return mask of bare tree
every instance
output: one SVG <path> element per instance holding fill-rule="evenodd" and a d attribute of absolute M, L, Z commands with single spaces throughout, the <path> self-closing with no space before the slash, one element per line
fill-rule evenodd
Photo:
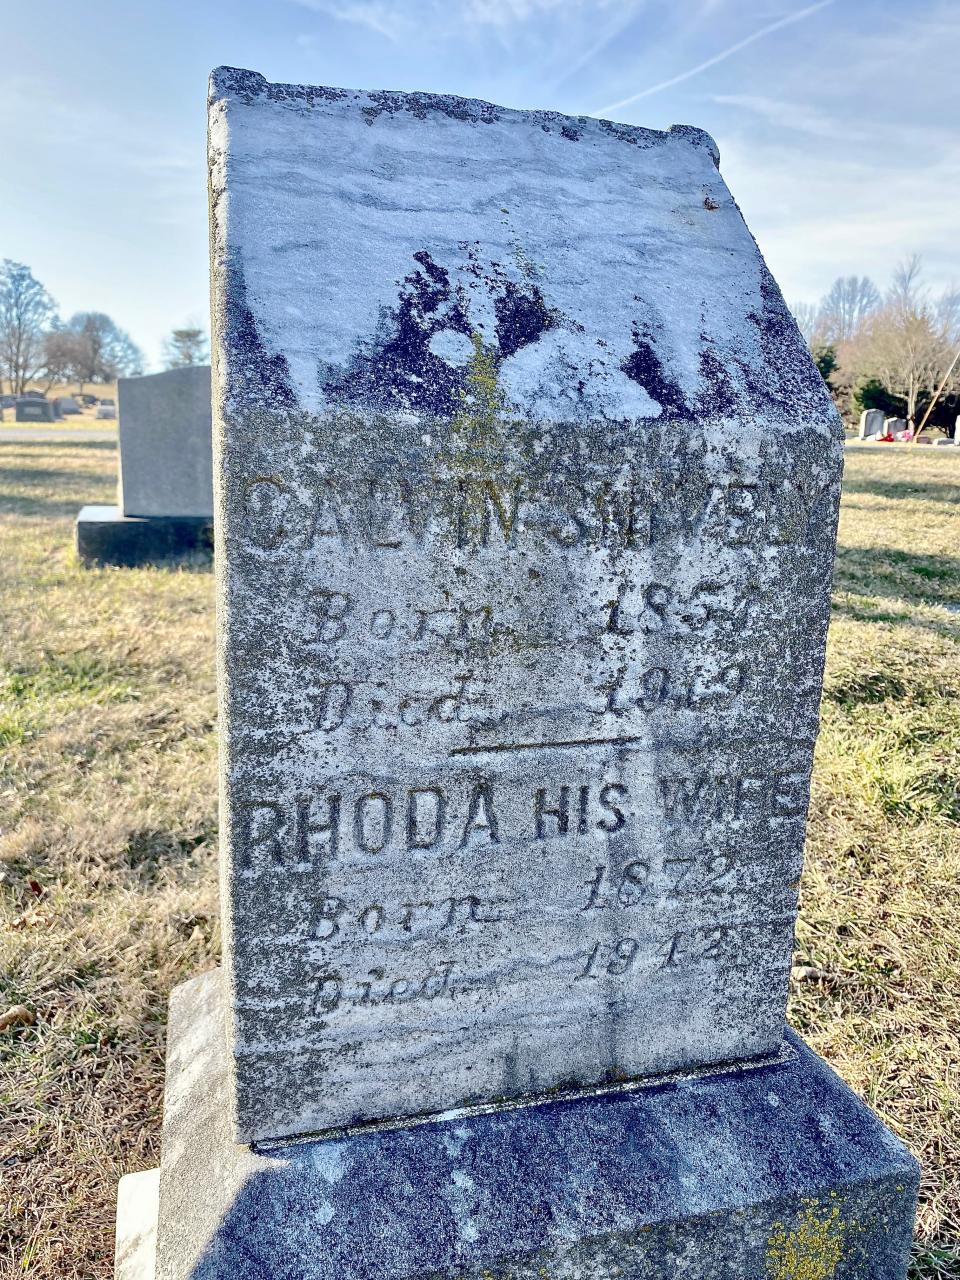
<path fill-rule="evenodd" d="M 4 259 L 0 267 L 0 375 L 9 381 L 12 395 L 22 395 L 28 384 L 42 372 L 44 365 L 44 337 L 56 315 L 56 307 L 51 297 L 25 264 Z"/>
<path fill-rule="evenodd" d="M 49 391 L 54 383 L 66 383 L 72 380 L 75 373 L 77 349 L 77 335 L 61 323 L 56 323 L 43 337 L 43 376 L 45 383 L 45 390 Z"/>
<path fill-rule="evenodd" d="M 868 277 L 851 276 L 836 279 L 828 292 L 821 301 L 817 323 L 817 329 L 824 340 L 835 347 L 856 338 L 863 328 L 867 319 L 880 308 L 882 300 L 879 290 Z"/>
<path fill-rule="evenodd" d="M 164 345 L 165 360 L 167 369 L 204 364 L 209 361 L 209 344 L 204 330 L 199 327 L 185 327 L 174 329 Z"/>
<path fill-rule="evenodd" d="M 74 374 L 81 392 L 87 382 L 110 381 L 119 376 L 139 374 L 143 369 L 142 353 L 123 330 L 105 313 L 76 313 L 68 322 L 67 328 L 74 336 Z"/>
<path fill-rule="evenodd" d="M 909 426 L 914 429 L 919 405 L 930 399 L 948 371 L 956 349 L 953 329 L 955 305 L 950 294 L 933 302 L 922 282 L 920 259 L 914 256 L 898 267 L 885 304 L 870 320 L 861 343 L 857 344 L 852 354 L 859 375 L 877 379 L 891 393 L 903 401 Z M 947 382 L 948 392 L 960 385 L 959 373 Z"/>
<path fill-rule="evenodd" d="M 790 305 L 790 309 L 796 321 L 804 340 L 811 349 L 817 344 L 821 336 L 820 331 L 820 325 L 821 305 L 808 302 L 797 302 Z"/>

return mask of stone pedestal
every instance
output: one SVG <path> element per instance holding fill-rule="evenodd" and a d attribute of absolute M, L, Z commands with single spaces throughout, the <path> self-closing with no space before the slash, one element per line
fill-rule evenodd
<path fill-rule="evenodd" d="M 117 506 L 89 505 L 81 509 L 75 525 L 76 548 L 81 561 L 87 565 L 110 565 L 129 567 L 170 560 L 193 552 L 212 553 L 213 535 L 211 517 L 126 517 Z"/>
<path fill-rule="evenodd" d="M 419 1276 L 630 1277 L 657 1280 L 899 1280 L 905 1273 L 918 1179 L 916 1162 L 864 1104 L 790 1031 L 777 1062 L 669 1077 L 523 1106 L 447 1113 L 429 1121 L 259 1147 L 235 1145 L 230 1136 L 227 1058 L 219 972 L 180 986 L 172 998 L 155 1280 L 346 1280 Z M 125 1280 L 154 1280 L 148 1258 L 140 1272 L 117 1272 Z"/>

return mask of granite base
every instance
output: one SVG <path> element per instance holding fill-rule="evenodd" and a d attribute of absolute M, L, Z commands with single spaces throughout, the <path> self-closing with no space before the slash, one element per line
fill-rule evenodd
<path fill-rule="evenodd" d="M 236 1146 L 230 1139 L 228 1072 L 219 971 L 177 987 L 171 1005 L 155 1275 L 145 1254 L 140 1272 L 123 1271 L 122 1280 L 388 1280 L 441 1275 L 519 1280 L 568 1277 L 706 1280 L 902 1280 L 906 1273 L 918 1181 L 917 1163 L 865 1105 L 791 1032 L 779 1064 L 649 1081 L 641 1086 L 524 1106 L 447 1114 L 427 1121 L 261 1147 Z"/>
<path fill-rule="evenodd" d="M 80 559 L 85 565 L 96 566 L 109 565 L 130 567 L 173 560 L 195 552 L 212 554 L 213 540 L 211 517 L 142 517 L 124 516 L 116 506 L 89 505 L 82 508 L 76 522 L 76 547 Z"/>

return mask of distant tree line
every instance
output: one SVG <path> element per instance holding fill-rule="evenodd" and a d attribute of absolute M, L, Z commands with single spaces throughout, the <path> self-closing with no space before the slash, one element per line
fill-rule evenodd
<path fill-rule="evenodd" d="M 99 312 L 79 312 L 64 320 L 60 318 L 55 301 L 26 265 L 5 258 L 0 264 L 0 386 L 8 385 L 11 394 L 18 395 L 37 383 L 48 390 L 55 384 L 76 383 L 81 393 L 87 384 L 111 382 L 122 376 L 135 376 L 143 372 L 144 356 L 131 337 L 106 314 Z M 165 345 L 165 360 L 168 368 L 204 363 L 208 358 L 208 342 L 202 329 L 187 326 L 173 331 Z"/>
<path fill-rule="evenodd" d="M 867 277 L 850 276 L 837 279 L 819 304 L 800 303 L 793 308 L 798 324 L 844 418 L 855 420 L 864 409 L 877 408 L 889 415 L 906 419 L 911 430 L 923 419 L 960 346 L 960 292 L 954 289 L 935 295 L 924 285 L 920 258 L 913 256 L 898 267 L 885 294 Z M 930 424 L 952 435 L 954 421 L 960 409 L 960 363 L 956 364 L 930 416 Z"/>

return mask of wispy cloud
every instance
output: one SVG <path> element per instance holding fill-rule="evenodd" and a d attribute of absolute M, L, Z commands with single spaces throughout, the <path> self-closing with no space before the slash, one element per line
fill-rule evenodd
<path fill-rule="evenodd" d="M 485 28 L 500 32 L 546 17 L 561 17 L 590 8 L 606 9 L 613 6 L 613 0 L 546 0 L 294 0 L 299 6 L 341 22 L 363 27 L 396 43 L 409 36 L 428 34 L 447 36 L 470 28 L 479 29 Z"/>
<path fill-rule="evenodd" d="M 774 274 L 788 296 L 812 301 L 823 294 L 837 275 L 868 274 L 884 285 L 896 260 L 914 251 L 922 253 L 932 279 L 946 284 L 957 277 L 955 224 L 944 205 L 943 192 L 955 189 L 960 180 L 960 143 L 955 138 L 920 171 L 915 164 L 879 164 L 858 148 L 785 148 L 781 140 L 731 136 L 723 139 L 723 169 Z"/>
<path fill-rule="evenodd" d="M 837 120 L 808 104 L 784 101 L 760 95 L 710 95 L 710 102 L 739 109 L 760 117 L 768 123 L 779 128 L 785 128 L 820 138 L 853 140 L 859 140 L 861 136 L 847 121 Z"/>
<path fill-rule="evenodd" d="M 410 32 L 412 25 L 401 6 L 377 2 L 377 0 L 349 0 L 345 3 L 339 3 L 335 0 L 295 0 L 300 6 L 338 21 L 363 27 L 396 43 Z M 299 43 L 305 44 L 311 37 L 299 37 Z"/>
<path fill-rule="evenodd" d="M 805 20 L 817 12 L 834 3 L 834 0 L 818 0 L 818 2 L 766 25 L 711 57 L 676 75 L 618 101 L 596 108 L 596 114 L 604 114 L 619 110 L 636 102 L 694 77 L 725 60 L 764 37 L 795 23 Z"/>
<path fill-rule="evenodd" d="M 645 4 L 647 0 L 637 0 L 634 4 L 626 0 L 617 7 L 617 15 L 612 23 L 606 27 L 599 37 L 578 55 L 568 61 L 556 79 L 556 83 L 560 84 L 582 70 L 604 52 L 636 19 L 639 11 Z"/>

